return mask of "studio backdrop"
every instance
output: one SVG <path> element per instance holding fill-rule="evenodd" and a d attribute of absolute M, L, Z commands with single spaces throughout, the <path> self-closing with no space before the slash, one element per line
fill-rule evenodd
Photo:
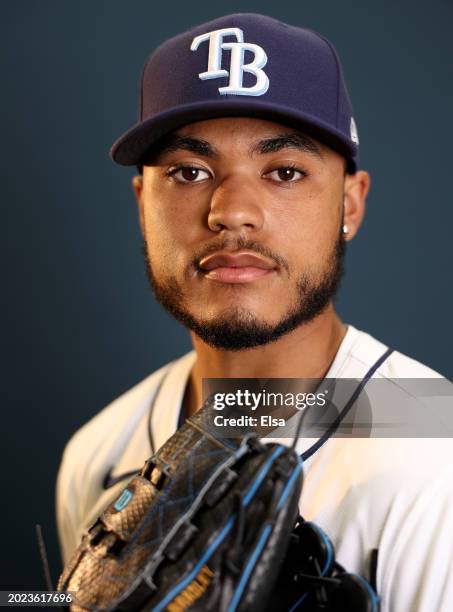
<path fill-rule="evenodd" d="M 117 1 L 19 0 L 1 5 L 2 129 L 1 165 L 2 247 L 6 280 L 3 297 L 4 350 L 2 420 L 2 534 L 1 589 L 44 589 L 34 531 L 36 522 L 43 526 L 54 581 L 61 568 L 54 514 L 54 485 L 61 454 L 70 435 L 104 406 L 156 368 L 190 349 L 188 334 L 153 301 L 146 277 L 136 207 L 131 188 L 132 170 L 113 165 L 107 154 L 112 141 L 136 120 L 139 75 L 146 57 L 161 41 L 192 26 L 230 12 L 248 11 L 265 13 L 292 24 L 313 28 L 333 41 L 342 59 L 361 139 L 361 167 L 371 172 L 372 182 L 366 220 L 357 238 L 348 246 L 346 273 L 337 302 L 342 318 L 448 376 L 453 376 L 451 319 L 453 296 L 451 279 L 453 210 L 451 161 L 453 77 L 453 4 L 448 0 L 356 1 L 312 0 L 282 4 L 265 0 L 155 3 L 150 0 Z"/>

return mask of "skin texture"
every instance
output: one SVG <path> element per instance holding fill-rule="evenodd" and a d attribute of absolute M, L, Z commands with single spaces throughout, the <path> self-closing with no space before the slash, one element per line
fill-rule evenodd
<path fill-rule="evenodd" d="M 268 328 L 274 327 L 297 306 L 301 299 L 301 279 L 315 288 L 331 273 L 343 222 L 347 227 L 346 242 L 354 238 L 363 218 L 370 181 L 367 172 L 359 171 L 353 175 L 345 175 L 343 158 L 337 153 L 313 139 L 305 139 L 306 146 L 302 148 L 291 143 L 275 147 L 276 138 L 294 134 L 294 129 L 273 122 L 250 118 L 223 118 L 194 123 L 177 130 L 177 137 L 202 141 L 203 147 L 173 146 L 158 153 L 145 165 L 142 176 L 135 177 L 133 183 L 138 204 L 140 224 L 153 277 L 160 286 L 170 290 L 189 315 L 201 324 L 225 320 L 238 325 L 252 321 Z M 197 355 L 185 396 L 186 415 L 193 413 L 201 404 L 201 381 L 203 377 L 250 377 L 261 378 L 284 377 L 321 377 L 325 375 L 337 351 L 346 330 L 336 314 L 330 299 L 320 312 L 272 342 L 240 350 L 230 350 L 213 346 L 191 331 L 191 336 Z M 239 271 L 217 265 L 214 271 L 199 269 L 201 264 L 218 251 L 229 254 L 256 254 L 266 262 L 266 271 L 252 265 Z M 264 147 L 257 144 L 270 139 L 275 145 Z"/>

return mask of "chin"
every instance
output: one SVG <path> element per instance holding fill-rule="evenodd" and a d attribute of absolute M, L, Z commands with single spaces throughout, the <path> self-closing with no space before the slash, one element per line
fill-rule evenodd
<path fill-rule="evenodd" d="M 191 313 L 191 316 L 198 321 L 200 325 L 212 326 L 213 325 L 225 325 L 240 328 L 249 324 L 267 327 L 271 327 L 277 324 L 280 320 L 275 312 L 270 313 L 265 310 L 242 304 L 239 307 L 236 300 L 228 304 L 223 304 L 217 308 L 213 307 L 212 303 L 209 304 L 209 311 L 205 310 L 195 313 Z"/>

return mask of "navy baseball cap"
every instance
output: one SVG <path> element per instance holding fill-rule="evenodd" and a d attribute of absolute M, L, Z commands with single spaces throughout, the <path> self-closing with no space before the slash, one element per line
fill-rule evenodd
<path fill-rule="evenodd" d="M 311 30 L 292 26 L 267 16 L 251 13 L 241 13 L 222 17 L 196 27 L 164 42 L 148 58 L 143 71 L 140 91 L 139 122 L 120 137 L 113 145 L 110 153 L 113 160 L 121 165 L 140 165 L 157 142 L 175 129 L 194 122 L 214 118 L 241 116 L 261 118 L 284 124 L 304 132 L 338 152 L 348 160 L 348 172 L 356 172 L 359 140 L 350 102 L 339 59 L 333 46 L 326 38 Z"/>

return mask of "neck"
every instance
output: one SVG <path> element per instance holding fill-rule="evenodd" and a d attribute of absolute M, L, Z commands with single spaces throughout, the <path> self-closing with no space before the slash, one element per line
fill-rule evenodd
<path fill-rule="evenodd" d="M 228 351 L 212 348 L 191 332 L 192 340 L 197 356 L 189 378 L 184 401 L 185 415 L 189 416 L 198 410 L 202 403 L 202 378 L 324 378 L 336 354 L 347 329 L 337 315 L 331 304 L 327 309 L 312 321 L 302 325 L 294 331 L 283 336 L 276 341 L 264 346 L 237 351 Z"/>

